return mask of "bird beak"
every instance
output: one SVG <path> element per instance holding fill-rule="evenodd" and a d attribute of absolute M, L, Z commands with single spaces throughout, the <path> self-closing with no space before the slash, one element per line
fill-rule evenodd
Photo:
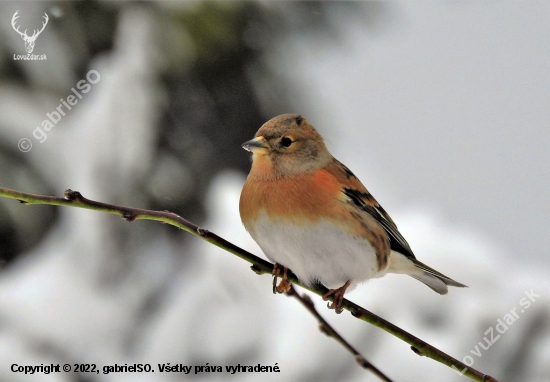
<path fill-rule="evenodd" d="M 261 155 L 264 155 L 268 153 L 269 146 L 267 142 L 263 136 L 260 136 L 253 139 L 242 144 L 242 148 L 253 153 Z"/>

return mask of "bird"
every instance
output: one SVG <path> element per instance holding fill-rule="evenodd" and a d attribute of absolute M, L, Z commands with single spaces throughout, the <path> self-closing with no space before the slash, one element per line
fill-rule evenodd
<path fill-rule="evenodd" d="M 295 274 L 300 282 L 308 286 L 324 285 L 329 291 L 322 296 L 325 301 L 333 296 L 332 304 L 327 303 L 329 308 L 341 313 L 344 294 L 369 279 L 381 277 L 388 273 L 406 274 L 420 281 L 439 294 L 448 294 L 448 286 L 467 287 L 417 260 L 412 250 L 392 219 L 351 170 L 332 156 L 328 150 L 321 135 L 304 117 L 298 114 L 282 114 L 271 119 L 260 127 L 253 139 L 242 144 L 243 149 L 252 152 L 252 164 L 240 196 L 239 207 L 240 217 L 245 228 L 267 257 L 273 264 L 273 293 L 289 292 L 291 285 L 287 279 L 289 270 Z M 281 282 L 277 286 L 277 277 L 282 277 Z"/>

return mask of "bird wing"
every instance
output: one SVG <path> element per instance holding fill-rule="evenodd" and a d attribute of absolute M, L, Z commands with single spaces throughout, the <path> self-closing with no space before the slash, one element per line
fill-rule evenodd
<path fill-rule="evenodd" d="M 345 196 L 350 204 L 373 217 L 384 229 L 387 233 L 390 239 L 390 244 L 391 250 L 401 253 L 407 257 L 416 259 L 409 245 L 403 236 L 402 236 L 393 220 L 359 180 L 347 167 L 334 158 L 333 161 L 325 170 L 337 178 L 342 187 L 341 191 Z"/>

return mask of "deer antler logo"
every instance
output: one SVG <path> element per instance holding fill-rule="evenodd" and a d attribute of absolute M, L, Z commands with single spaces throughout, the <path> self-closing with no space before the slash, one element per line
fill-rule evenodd
<path fill-rule="evenodd" d="M 32 53 L 33 49 L 34 49 L 35 41 L 40 34 L 44 29 L 47 24 L 49 19 L 47 14 L 44 15 L 45 22 L 43 22 L 42 29 L 38 30 L 34 30 L 33 36 L 28 36 L 26 33 L 27 29 L 23 32 L 18 31 L 20 30 L 16 26 L 16 20 L 19 16 L 18 15 L 18 11 L 16 11 L 12 19 L 11 24 L 14 30 L 20 34 L 22 38 L 25 42 L 25 48 L 28 53 Z"/>

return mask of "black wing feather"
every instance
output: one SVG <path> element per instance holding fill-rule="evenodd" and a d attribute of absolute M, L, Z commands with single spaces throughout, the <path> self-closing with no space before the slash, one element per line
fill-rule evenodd
<path fill-rule="evenodd" d="M 391 250 L 398 252 L 406 256 L 406 257 L 415 258 L 415 257 L 408 243 L 398 230 L 397 227 L 391 218 L 381 206 L 375 200 L 369 192 L 362 192 L 355 189 L 344 188 L 344 193 L 353 203 L 356 207 L 368 213 L 383 227 L 388 234 L 390 239 L 390 244 Z"/>

